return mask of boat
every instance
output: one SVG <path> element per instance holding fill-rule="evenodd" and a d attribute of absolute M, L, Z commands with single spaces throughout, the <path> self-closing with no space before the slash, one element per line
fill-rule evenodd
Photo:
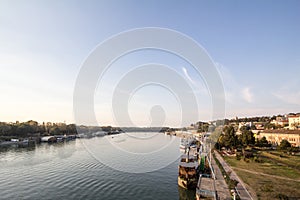
<path fill-rule="evenodd" d="M 52 136 L 45 136 L 41 138 L 41 142 L 45 142 L 52 143 L 57 141 L 56 137 Z"/>
<path fill-rule="evenodd" d="M 187 146 L 188 148 L 189 143 L 188 139 L 184 138 L 181 138 L 180 143 L 180 149 L 182 150 L 186 150 Z"/>
<path fill-rule="evenodd" d="M 182 144 L 180 144 L 180 150 L 185 150 L 186 148 L 186 146 Z"/>
<path fill-rule="evenodd" d="M 196 189 L 198 180 L 197 170 L 198 168 L 198 164 L 197 157 L 194 152 L 190 152 L 190 148 L 188 148 L 187 151 L 187 153 L 182 155 L 180 159 L 179 165 L 178 184 L 181 187 L 185 189 Z"/>
<path fill-rule="evenodd" d="M 22 143 L 28 144 L 29 143 L 29 139 L 23 139 Z"/>
<path fill-rule="evenodd" d="M 99 132 L 92 133 L 93 138 L 94 137 L 98 137 L 105 136 L 107 133 L 104 131 L 97 131 Z"/>
<path fill-rule="evenodd" d="M 197 153 L 197 146 L 198 148 L 197 141 L 193 138 L 181 138 L 180 145 L 180 150 L 187 150 L 185 149 L 190 148 L 190 151 L 191 149 L 193 153 Z"/>

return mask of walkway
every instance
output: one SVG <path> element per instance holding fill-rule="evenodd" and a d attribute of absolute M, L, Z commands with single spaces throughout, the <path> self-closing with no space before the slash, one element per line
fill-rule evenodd
<path fill-rule="evenodd" d="M 218 159 L 220 163 L 223 167 L 226 172 L 226 173 L 230 173 L 230 178 L 234 180 L 238 181 L 238 183 L 236 189 L 239 195 L 242 200 L 253 200 L 252 196 L 250 194 L 246 188 L 244 183 L 243 182 L 232 169 L 224 160 L 221 156 L 217 151 L 214 151 L 215 154 L 217 159 Z"/>
<path fill-rule="evenodd" d="M 228 185 L 227 185 L 225 180 L 214 158 L 213 160 L 213 157 L 211 163 L 214 170 L 215 176 L 216 177 L 215 184 L 217 192 L 219 199 L 226 200 L 230 200 L 232 199 L 229 191 Z"/>

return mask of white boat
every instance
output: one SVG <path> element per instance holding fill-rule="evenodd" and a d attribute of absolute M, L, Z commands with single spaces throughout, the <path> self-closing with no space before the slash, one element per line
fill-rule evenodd
<path fill-rule="evenodd" d="M 106 134 L 107 133 L 103 131 L 99 131 L 91 134 L 93 135 L 91 136 L 96 137 L 105 136 Z"/>
<path fill-rule="evenodd" d="M 197 146 L 195 142 L 196 140 L 193 138 L 181 138 L 180 145 L 180 149 L 185 150 L 188 148 L 197 148 Z"/>
<path fill-rule="evenodd" d="M 180 143 L 180 149 L 182 150 L 186 150 L 187 146 L 188 148 L 189 143 L 188 139 L 184 138 L 181 138 Z"/>
<path fill-rule="evenodd" d="M 21 142 L 25 143 L 29 143 L 29 140 L 27 139 L 23 139 L 23 141 Z"/>

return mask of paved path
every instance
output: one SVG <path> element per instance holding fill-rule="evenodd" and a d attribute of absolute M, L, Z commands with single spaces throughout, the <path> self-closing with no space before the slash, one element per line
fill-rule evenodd
<path fill-rule="evenodd" d="M 229 191 L 228 185 L 227 185 L 225 180 L 215 160 L 213 158 L 211 163 L 215 173 L 216 181 L 215 179 L 215 184 L 217 192 L 219 199 L 224 200 L 230 200 L 232 199 Z"/>
<path fill-rule="evenodd" d="M 214 151 L 215 154 L 217 159 L 218 159 L 221 164 L 226 172 L 229 173 L 230 173 L 230 178 L 234 180 L 238 181 L 238 183 L 236 189 L 239 195 L 242 200 L 253 200 L 252 196 L 250 194 L 246 188 L 244 183 L 243 182 L 232 169 L 224 160 L 221 156 L 217 151 Z"/>

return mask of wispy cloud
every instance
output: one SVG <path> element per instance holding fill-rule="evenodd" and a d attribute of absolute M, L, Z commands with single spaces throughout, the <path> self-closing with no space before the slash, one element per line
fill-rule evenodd
<path fill-rule="evenodd" d="M 191 83 L 195 85 L 195 81 L 192 79 L 188 73 L 186 68 L 184 67 L 182 67 L 182 70 L 185 76 Z"/>
<path fill-rule="evenodd" d="M 201 94 L 199 95 L 205 96 L 209 95 L 208 91 L 205 85 L 204 81 L 202 81 L 196 78 L 195 81 L 189 74 L 187 68 L 183 67 L 182 66 L 182 71 L 186 79 L 190 82 L 193 87 L 193 90 L 188 92 L 190 92 L 196 94 Z"/>

